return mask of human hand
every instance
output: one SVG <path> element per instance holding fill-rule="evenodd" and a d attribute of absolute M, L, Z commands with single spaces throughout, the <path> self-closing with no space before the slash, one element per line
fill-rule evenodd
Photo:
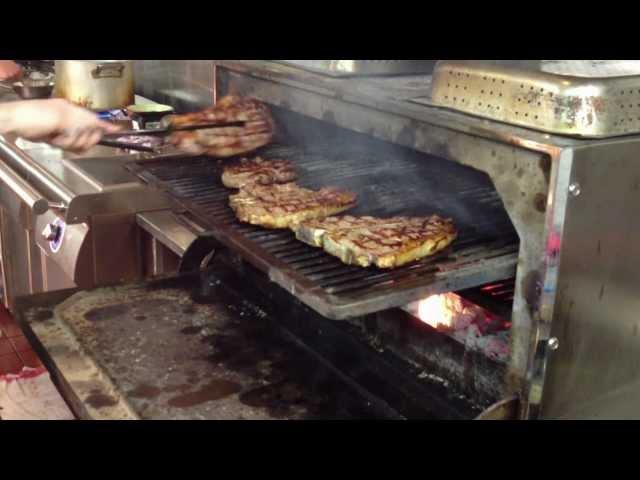
<path fill-rule="evenodd" d="M 22 70 L 20 66 L 14 62 L 10 60 L 0 60 L 0 81 L 9 80 L 19 77 L 22 72 Z"/>
<path fill-rule="evenodd" d="M 67 150 L 76 151 L 84 151 L 97 144 L 105 133 L 114 133 L 120 130 L 120 127 L 101 120 L 92 112 L 61 99 L 47 99 L 45 100 L 32 100 L 7 103 L 0 106 L 0 133 L 13 133 L 30 141 L 43 141 Z"/>

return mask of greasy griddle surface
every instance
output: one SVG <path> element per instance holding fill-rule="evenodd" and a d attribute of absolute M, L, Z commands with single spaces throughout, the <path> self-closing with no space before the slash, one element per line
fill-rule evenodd
<path fill-rule="evenodd" d="M 193 300 L 194 288 L 186 288 L 183 280 L 155 285 L 126 286 L 78 292 L 53 310 L 34 308 L 24 313 L 28 322 L 45 320 L 54 315 L 72 330 L 84 350 L 111 380 L 116 388 L 116 392 L 97 390 L 78 400 L 96 409 L 115 404 L 117 396 L 123 396 L 141 419 L 291 419 L 368 417 L 367 411 L 348 412 L 336 393 L 343 389 L 336 381 L 317 368 L 305 354 L 277 336 L 264 320 L 265 313 L 216 284 L 212 287 L 204 304 Z"/>

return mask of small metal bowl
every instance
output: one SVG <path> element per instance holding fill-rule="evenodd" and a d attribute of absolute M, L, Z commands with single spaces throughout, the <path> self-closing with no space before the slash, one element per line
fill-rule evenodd
<path fill-rule="evenodd" d="M 13 91 L 23 99 L 36 99 L 49 98 L 53 92 L 54 84 L 53 82 L 43 84 L 35 82 L 31 84 L 20 81 L 12 83 Z"/>
<path fill-rule="evenodd" d="M 127 113 L 140 124 L 141 128 L 145 128 L 148 123 L 153 123 L 161 121 L 163 117 L 172 114 L 174 111 L 173 107 L 167 105 L 157 104 L 139 104 L 135 105 L 126 106 Z"/>

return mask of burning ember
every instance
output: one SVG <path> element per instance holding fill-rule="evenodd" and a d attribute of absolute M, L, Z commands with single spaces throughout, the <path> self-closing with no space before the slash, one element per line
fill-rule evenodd
<path fill-rule="evenodd" d="M 469 314 L 469 312 L 465 312 L 465 308 L 458 296 L 451 294 L 438 294 L 419 301 L 417 308 L 417 317 L 424 322 L 439 330 L 456 330 L 467 327 L 471 322 L 472 318 Z"/>
<path fill-rule="evenodd" d="M 499 360 L 506 360 L 510 354 L 508 343 L 508 330 L 510 324 L 497 316 L 453 293 L 436 294 L 409 305 L 404 309 L 423 322 L 465 344 L 467 348 L 483 351 L 489 357 Z"/>
<path fill-rule="evenodd" d="M 431 296 L 417 302 L 417 316 L 420 320 L 441 331 L 455 331 L 467 328 L 473 323 L 482 323 L 486 316 L 485 312 L 481 308 L 463 301 L 459 296 L 451 293 L 446 293 Z"/>

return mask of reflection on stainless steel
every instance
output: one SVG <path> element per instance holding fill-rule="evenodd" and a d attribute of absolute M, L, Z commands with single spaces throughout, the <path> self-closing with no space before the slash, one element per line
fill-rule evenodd
<path fill-rule="evenodd" d="M 280 60 L 280 62 L 332 76 L 375 75 L 394 75 L 423 74 L 432 73 L 436 60 Z"/>
<path fill-rule="evenodd" d="M 432 100 L 437 105 L 492 119 L 554 133 L 590 137 L 608 137 L 640 132 L 640 61 L 486 61 L 475 60 L 471 61 L 440 61 L 435 70 L 433 78 Z"/>
<path fill-rule="evenodd" d="M 4 138 L 0 138 L 0 154 L 5 160 L 14 162 L 19 168 L 25 172 L 24 175 L 35 184 L 37 189 L 42 191 L 46 195 L 51 195 L 50 199 L 61 201 L 68 204 L 75 195 L 65 185 L 55 179 L 51 174 L 41 167 L 33 162 L 30 157 L 19 149 L 14 147 Z"/>
<path fill-rule="evenodd" d="M 621 141 L 602 142 L 587 149 L 576 150 L 561 161 L 566 162 L 567 178 L 564 182 L 564 191 L 558 191 L 557 204 L 564 204 L 565 218 L 560 230 L 561 240 L 558 246 L 557 285 L 544 285 L 555 288 L 557 294 L 544 313 L 544 322 L 550 324 L 549 339 L 557 338 L 557 350 L 548 345 L 546 370 L 541 409 L 543 417 L 581 418 L 588 413 L 589 418 L 616 419 L 640 418 L 640 407 L 636 400 L 640 391 L 640 371 L 637 367 L 637 360 L 640 356 L 640 342 L 638 318 L 640 303 L 636 290 L 640 280 L 640 221 L 637 210 L 640 199 L 640 174 L 637 159 L 640 142 L 637 137 Z M 582 186 L 580 196 L 570 195 L 567 186 L 577 182 Z M 554 308 L 554 320 L 547 316 Z"/>
<path fill-rule="evenodd" d="M 124 163 L 128 160 L 128 156 L 122 155 L 115 157 L 109 157 L 97 156 L 89 158 L 69 159 L 61 160 L 64 167 L 72 171 L 98 191 L 104 191 L 115 186 L 128 186 L 139 185 L 138 180 L 126 170 L 123 167 Z"/>
<path fill-rule="evenodd" d="M 0 163 L 0 181 L 4 183 L 7 187 L 22 199 L 29 208 L 37 215 L 41 214 L 47 211 L 49 207 L 49 202 L 30 186 L 23 178 L 19 176 L 9 167 L 6 164 Z"/>
<path fill-rule="evenodd" d="M 182 257 L 197 238 L 196 234 L 186 226 L 180 223 L 176 216 L 169 210 L 161 210 L 157 211 L 141 213 L 136 216 L 138 225 L 146 231 L 180 257 Z"/>

